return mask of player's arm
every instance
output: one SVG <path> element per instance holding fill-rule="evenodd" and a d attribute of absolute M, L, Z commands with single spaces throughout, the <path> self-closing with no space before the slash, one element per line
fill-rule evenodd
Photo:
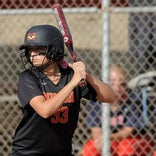
<path fill-rule="evenodd" d="M 111 139 L 120 139 L 130 137 L 128 136 L 132 135 L 133 130 L 134 132 L 134 128 L 132 127 L 124 127 L 116 133 L 113 133 L 110 135 Z"/>
<path fill-rule="evenodd" d="M 99 139 L 99 136 L 102 136 L 102 129 L 99 127 L 92 127 L 91 130 L 91 135 L 93 139 Z"/>
<path fill-rule="evenodd" d="M 86 78 L 86 74 L 82 71 L 82 65 L 81 63 L 77 63 L 72 67 L 74 71 L 74 74 L 70 82 L 59 91 L 56 95 L 49 99 L 45 99 L 42 95 L 34 97 L 30 100 L 30 104 L 33 108 L 41 117 L 46 118 L 47 118 L 54 114 L 57 109 L 62 106 L 64 102 L 74 89 L 77 85 L 78 86 L 81 79 L 85 79 Z"/>
<path fill-rule="evenodd" d="M 73 83 L 70 83 L 68 84 L 59 92 L 54 96 L 53 97 L 49 99 L 45 99 L 45 97 L 41 95 L 39 96 L 34 97 L 30 100 L 30 104 L 33 108 L 41 117 L 46 118 L 50 117 L 53 113 L 54 114 L 57 109 L 62 106 L 62 105 L 67 98 L 73 90 L 74 88 L 75 87 L 71 84 Z"/>
<path fill-rule="evenodd" d="M 115 96 L 114 92 L 110 86 L 104 82 L 98 79 L 92 75 L 87 72 L 85 64 L 81 61 L 71 64 L 68 65 L 74 70 L 78 68 L 80 70 L 76 70 L 80 72 L 79 75 L 79 76 L 83 77 L 83 79 L 87 80 L 90 84 L 95 90 L 97 94 L 97 100 L 98 100 L 102 102 L 106 102 L 111 103 L 115 100 Z M 74 72 L 76 73 L 75 70 Z M 84 74 L 86 75 L 83 75 Z"/>
<path fill-rule="evenodd" d="M 86 79 L 91 85 L 95 90 L 97 94 L 97 100 L 101 101 L 102 102 L 112 103 L 115 99 L 114 91 L 112 89 L 109 85 L 102 81 L 98 79 L 92 75 L 88 73 L 86 77 Z"/>

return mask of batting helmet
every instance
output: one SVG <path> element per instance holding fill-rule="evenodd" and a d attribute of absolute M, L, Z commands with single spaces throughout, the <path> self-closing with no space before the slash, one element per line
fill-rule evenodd
<path fill-rule="evenodd" d="M 64 42 L 61 33 L 56 27 L 49 25 L 36 25 L 38 26 L 34 26 L 27 30 L 26 35 L 25 33 L 24 45 L 22 45 L 20 46 L 20 50 L 25 50 L 25 55 L 27 58 L 30 63 L 30 61 L 28 47 L 31 46 L 46 46 L 47 48 L 46 57 L 51 60 L 55 62 L 59 61 L 60 60 L 64 57 Z"/>

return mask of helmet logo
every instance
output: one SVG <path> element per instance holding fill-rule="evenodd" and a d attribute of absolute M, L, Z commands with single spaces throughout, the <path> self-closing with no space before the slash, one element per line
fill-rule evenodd
<path fill-rule="evenodd" d="M 27 41 L 32 40 L 36 40 L 36 33 L 28 33 L 27 37 Z"/>

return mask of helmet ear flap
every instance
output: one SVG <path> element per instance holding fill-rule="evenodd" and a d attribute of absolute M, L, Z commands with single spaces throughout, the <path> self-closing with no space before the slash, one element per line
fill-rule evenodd
<path fill-rule="evenodd" d="M 60 61 L 64 56 L 64 50 L 61 48 L 53 46 L 52 46 L 48 47 L 48 48 L 46 56 L 49 60 L 51 60 L 55 62 Z"/>
<path fill-rule="evenodd" d="M 24 51 L 25 55 L 25 56 L 28 62 L 31 63 L 31 60 L 30 59 L 28 47 L 26 47 L 24 48 L 25 52 Z"/>
<path fill-rule="evenodd" d="M 27 46 L 25 49 L 25 56 L 28 60 L 29 56 L 29 52 Z"/>
<path fill-rule="evenodd" d="M 19 48 L 20 52 L 20 57 L 22 62 L 25 69 L 28 69 L 32 64 L 30 59 L 28 47 L 22 46 Z"/>
<path fill-rule="evenodd" d="M 20 56 L 22 57 L 26 57 L 27 60 L 30 61 L 29 54 L 29 52 L 28 47 L 26 47 L 23 45 L 19 47 L 20 52 L 21 52 Z"/>

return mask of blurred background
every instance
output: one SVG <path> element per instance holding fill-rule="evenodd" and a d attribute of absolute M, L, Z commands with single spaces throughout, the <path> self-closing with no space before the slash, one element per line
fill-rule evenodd
<path fill-rule="evenodd" d="M 103 79 L 103 75 L 107 75 L 109 71 L 107 64 L 114 63 L 120 63 L 127 69 L 129 78 L 132 79 L 141 74 L 152 71 L 153 74 L 146 78 L 152 85 L 146 84 L 149 88 L 148 93 L 153 97 L 147 109 L 150 116 L 154 116 L 153 109 L 155 108 L 156 104 L 153 99 L 156 95 L 155 77 L 156 67 L 156 0 L 146 0 L 96 0 L 49 0 L 0 0 L 0 156 L 8 156 L 11 152 L 12 136 L 14 135 L 14 131 L 22 117 L 22 113 L 20 109 L 20 105 L 16 94 L 18 77 L 20 72 L 24 70 L 20 59 L 19 46 L 23 43 L 26 30 L 34 25 L 41 24 L 51 24 L 57 26 L 55 18 L 52 11 L 51 6 L 56 3 L 60 3 L 63 7 L 65 12 L 66 18 L 70 27 L 73 38 L 75 52 L 79 60 L 81 60 L 85 62 L 90 73 L 94 74 L 101 79 Z M 90 137 L 90 129 L 86 123 L 86 118 L 87 112 L 86 107 L 89 102 L 85 100 L 82 100 L 81 108 L 78 125 L 73 138 L 73 147 L 75 155 L 80 150 L 83 145 Z M 71 62 L 71 60 L 66 48 L 67 60 Z M 152 136 L 155 137 L 155 134 L 152 130 Z M 140 106 L 138 108 L 141 113 Z"/>

